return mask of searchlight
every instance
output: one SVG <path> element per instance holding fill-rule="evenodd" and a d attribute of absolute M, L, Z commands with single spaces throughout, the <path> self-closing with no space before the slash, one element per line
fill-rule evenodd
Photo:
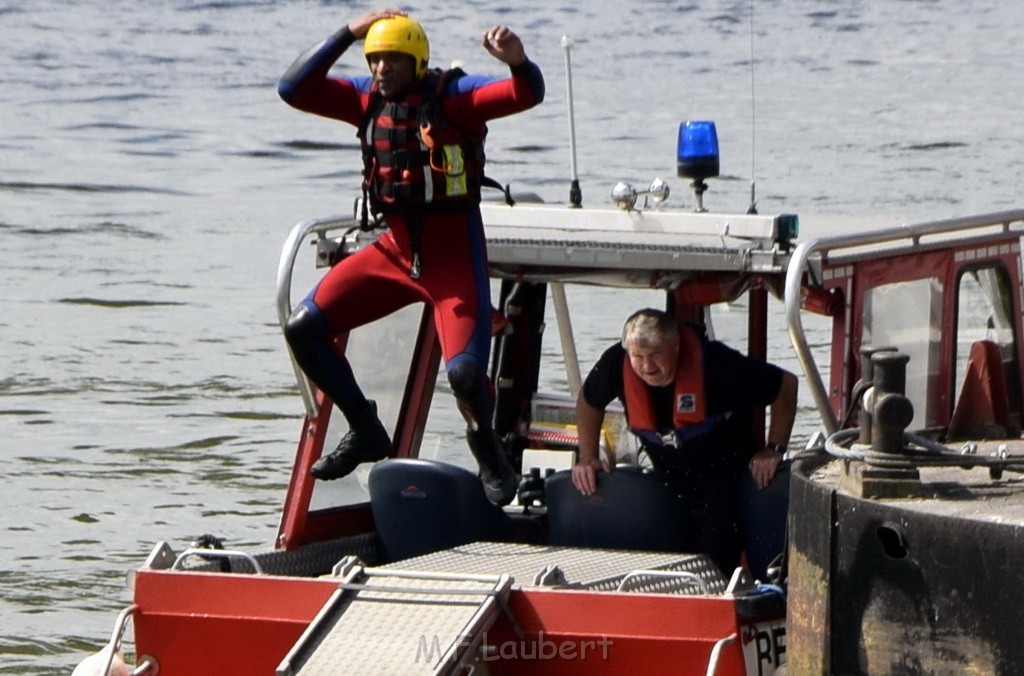
<path fill-rule="evenodd" d="M 612 200 L 618 208 L 628 211 L 633 210 L 639 195 L 645 195 L 644 207 L 656 208 L 668 198 L 670 193 L 670 188 L 667 183 L 657 176 L 646 191 L 638 191 L 628 182 L 620 181 L 614 187 L 612 193 Z"/>
<path fill-rule="evenodd" d="M 703 193 L 708 189 L 705 179 L 719 176 L 719 151 L 717 135 L 714 121 L 683 121 L 679 127 L 677 150 L 677 172 L 679 177 L 692 179 L 691 186 L 694 191 L 696 202 L 696 211 L 705 212 L 703 205 Z"/>

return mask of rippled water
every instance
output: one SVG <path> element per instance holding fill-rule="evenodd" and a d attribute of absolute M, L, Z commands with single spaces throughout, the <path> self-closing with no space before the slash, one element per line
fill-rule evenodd
<path fill-rule="evenodd" d="M 122 578 L 161 538 L 178 543 L 212 530 L 236 546 L 267 546 L 273 537 L 302 412 L 272 306 L 277 257 L 290 225 L 309 217 L 349 212 L 357 181 L 358 158 L 353 130 L 291 110 L 276 98 L 275 81 L 298 52 L 370 6 L 338 1 L 0 0 L 0 244 L 0 451 L 0 618 L 0 674 L 66 673 L 109 635 L 116 612 L 129 601 Z M 680 119 L 716 119 L 722 144 L 723 174 L 704 199 L 711 210 L 746 210 L 751 176 L 757 178 L 759 211 L 886 213 L 915 220 L 1020 206 L 1024 175 L 1024 142 L 1018 121 L 1024 75 L 1013 30 L 1024 16 L 1017 2 L 762 0 L 752 3 L 653 1 L 566 3 L 526 0 L 510 4 L 427 0 L 416 7 L 432 38 L 434 64 L 461 60 L 471 72 L 503 72 L 477 45 L 478 36 L 492 21 L 512 24 L 547 75 L 549 99 L 537 110 L 490 125 L 491 174 L 553 202 L 567 199 L 569 157 L 562 34 L 571 34 L 578 162 L 585 204 L 601 204 L 620 178 L 642 185 L 659 175 L 672 181 L 674 205 L 690 208 L 689 190 L 674 174 L 674 136 Z M 598 294 L 580 299 L 599 320 L 577 326 L 584 364 L 614 335 L 630 301 Z M 355 55 L 343 67 L 362 70 Z"/>

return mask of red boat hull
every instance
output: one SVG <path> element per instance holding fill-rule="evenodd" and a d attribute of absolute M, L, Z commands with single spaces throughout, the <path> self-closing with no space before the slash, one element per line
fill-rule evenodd
<path fill-rule="evenodd" d="M 716 643 L 733 636 L 720 654 L 717 675 L 748 674 L 744 661 L 744 646 L 760 654 L 766 668 L 777 662 L 785 646 L 775 645 L 769 633 L 737 620 L 737 604 L 732 598 L 610 593 L 569 590 L 517 589 L 509 597 L 509 610 L 524 634 L 521 639 L 504 613 L 488 631 L 485 642 L 491 649 L 481 658 L 490 674 L 538 674 L 705 673 Z M 135 644 L 137 657 L 147 656 L 156 660 L 161 676 L 192 675 L 199 673 L 271 675 L 339 584 L 337 579 L 156 571 L 138 570 L 135 585 Z"/>

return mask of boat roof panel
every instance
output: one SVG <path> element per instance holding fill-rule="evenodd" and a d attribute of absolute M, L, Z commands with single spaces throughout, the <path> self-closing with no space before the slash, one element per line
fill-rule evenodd
<path fill-rule="evenodd" d="M 780 255 L 776 241 L 779 231 L 779 216 L 774 216 L 597 209 L 526 205 L 514 207 L 483 205 L 482 210 L 488 242 L 488 256 L 492 266 L 510 273 L 549 273 L 594 270 L 626 272 L 643 272 L 645 280 L 651 271 L 778 272 Z"/>

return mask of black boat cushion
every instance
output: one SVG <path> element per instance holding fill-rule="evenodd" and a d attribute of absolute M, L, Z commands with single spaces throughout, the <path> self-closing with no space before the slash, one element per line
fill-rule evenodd
<path fill-rule="evenodd" d="M 510 517 L 500 508 L 487 499 L 480 478 L 464 468 L 444 463 L 420 459 L 384 459 L 375 464 L 369 474 L 370 503 L 379 538 L 388 561 L 395 561 L 449 548 L 475 541 L 504 541 L 510 539 L 516 530 Z"/>
<path fill-rule="evenodd" d="M 680 500 L 668 490 L 656 475 L 628 468 L 618 468 L 611 473 L 598 472 L 598 490 L 592 496 L 583 496 L 571 483 L 571 470 L 556 472 L 545 481 L 545 495 L 548 511 L 548 528 L 551 545 L 634 550 L 683 552 L 687 550 L 688 533 Z"/>

